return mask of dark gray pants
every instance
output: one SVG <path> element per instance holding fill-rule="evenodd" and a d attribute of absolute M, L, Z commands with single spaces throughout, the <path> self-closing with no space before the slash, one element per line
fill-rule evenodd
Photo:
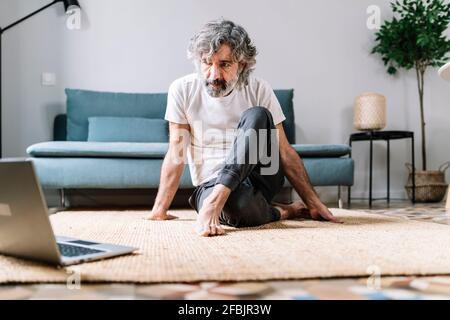
<path fill-rule="evenodd" d="M 279 169 L 277 173 L 272 175 L 262 175 L 260 169 L 271 165 L 261 163 L 259 149 L 257 163 L 249 163 L 254 161 L 236 161 L 245 156 L 246 160 L 250 160 L 249 151 L 249 139 L 244 136 L 247 129 L 254 129 L 258 133 L 258 129 L 266 129 L 268 133 L 264 143 L 260 143 L 261 136 L 256 134 L 258 146 L 263 145 L 266 149 L 266 154 L 270 155 L 271 143 L 277 143 L 276 147 L 279 151 L 278 141 L 271 141 L 270 131 L 276 129 L 269 109 L 261 107 L 252 107 L 243 113 L 238 126 L 238 132 L 233 145 L 235 152 L 229 154 L 225 164 L 217 177 L 196 187 L 188 202 L 198 213 L 201 208 L 204 200 L 211 192 L 216 184 L 221 184 L 229 187 L 232 191 L 220 215 L 220 223 L 234 227 L 252 227 L 280 220 L 280 212 L 270 204 L 273 198 L 283 187 L 285 177 L 282 170 L 280 158 L 278 154 Z M 246 141 L 245 146 L 237 148 L 237 141 L 242 141 Z"/>

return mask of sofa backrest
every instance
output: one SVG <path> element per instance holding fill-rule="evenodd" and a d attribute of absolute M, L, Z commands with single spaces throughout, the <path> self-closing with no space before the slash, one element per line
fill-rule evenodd
<path fill-rule="evenodd" d="M 164 119 L 167 102 L 167 93 L 124 93 L 102 92 L 82 90 L 66 89 L 67 103 L 67 115 L 59 115 L 55 118 L 54 135 L 54 140 L 81 141 L 87 141 L 88 133 L 89 118 L 102 116 L 107 117 L 140 117 L 156 119 Z M 286 121 L 283 122 L 284 129 L 290 143 L 295 143 L 295 133 L 293 103 L 293 89 L 288 90 L 274 90 L 286 117 Z"/>

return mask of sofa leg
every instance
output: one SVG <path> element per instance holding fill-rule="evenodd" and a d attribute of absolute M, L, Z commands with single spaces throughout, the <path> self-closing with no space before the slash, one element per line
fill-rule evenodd
<path fill-rule="evenodd" d="M 339 184 L 338 189 L 338 203 L 339 209 L 342 209 L 343 208 L 343 204 L 341 196 L 341 187 Z"/>
<path fill-rule="evenodd" d="M 59 189 L 60 197 L 60 206 L 62 209 L 66 209 L 66 201 L 64 189 Z"/>

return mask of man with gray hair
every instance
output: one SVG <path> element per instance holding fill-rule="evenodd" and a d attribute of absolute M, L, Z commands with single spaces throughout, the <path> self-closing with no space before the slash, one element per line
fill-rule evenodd
<path fill-rule="evenodd" d="M 169 149 L 163 163 L 159 190 L 152 211 L 144 218 L 152 220 L 165 220 L 177 218 L 167 212 L 178 188 L 187 156 L 193 184 L 196 188 L 189 199 L 190 205 L 198 212 L 197 231 L 200 236 L 213 236 L 225 234 L 221 224 L 236 227 L 252 227 L 280 220 L 302 217 L 339 222 L 320 200 L 310 182 L 301 158 L 288 142 L 281 123 L 286 119 L 272 89 L 266 81 L 250 75 L 256 63 L 257 50 L 245 30 L 231 21 L 220 19 L 206 24 L 191 40 L 187 55 L 195 64 L 197 72 L 174 81 L 169 89 L 168 102 L 165 118 L 170 123 L 170 138 Z M 303 200 L 288 204 L 273 203 L 272 199 L 283 187 L 285 175 Z"/>

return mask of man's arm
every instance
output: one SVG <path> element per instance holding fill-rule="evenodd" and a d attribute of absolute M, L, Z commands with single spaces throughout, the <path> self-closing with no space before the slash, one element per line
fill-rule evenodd
<path fill-rule="evenodd" d="M 156 199 L 152 210 L 149 215 L 147 215 L 143 218 L 150 220 L 168 220 L 178 218 L 167 213 L 167 212 L 179 186 L 180 180 L 184 170 L 185 165 L 186 153 L 189 142 L 189 138 L 190 126 L 186 124 L 177 124 L 171 122 L 169 127 L 170 135 L 169 148 L 162 165 L 160 183 Z"/>
<path fill-rule="evenodd" d="M 313 219 L 323 219 L 335 222 L 341 222 L 334 217 L 325 205 L 321 202 L 311 183 L 308 175 L 304 167 L 302 159 L 288 141 L 281 123 L 276 126 L 278 130 L 279 136 L 279 147 L 280 151 L 281 165 L 289 181 L 310 210 Z"/>

